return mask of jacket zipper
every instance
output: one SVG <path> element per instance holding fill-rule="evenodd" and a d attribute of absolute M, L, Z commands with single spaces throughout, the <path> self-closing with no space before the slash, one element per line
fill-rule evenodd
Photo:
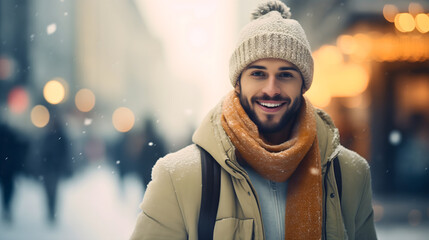
<path fill-rule="evenodd" d="M 324 178 L 324 198 L 323 215 L 323 239 L 326 240 L 327 240 L 327 225 L 326 220 L 327 222 L 327 206 L 326 208 L 327 202 L 327 195 L 328 197 L 327 189 L 327 185 L 328 173 L 330 169 L 331 163 L 331 161 L 329 161 L 328 160 L 327 165 Z"/>

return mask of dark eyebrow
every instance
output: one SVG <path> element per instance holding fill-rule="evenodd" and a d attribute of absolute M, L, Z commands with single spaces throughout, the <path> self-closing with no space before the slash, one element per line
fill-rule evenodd
<path fill-rule="evenodd" d="M 282 71 L 292 70 L 293 71 L 299 72 L 299 70 L 294 67 L 280 67 L 279 70 Z"/>
<path fill-rule="evenodd" d="M 247 69 L 259 69 L 266 70 L 266 67 L 257 65 L 252 65 L 246 68 Z"/>
<path fill-rule="evenodd" d="M 249 69 L 255 69 L 266 70 L 267 68 L 263 66 L 257 65 L 252 65 L 248 67 L 247 66 L 246 70 Z M 290 70 L 298 72 L 300 71 L 296 68 L 294 67 L 281 67 L 280 66 L 279 71 L 285 71 Z"/>

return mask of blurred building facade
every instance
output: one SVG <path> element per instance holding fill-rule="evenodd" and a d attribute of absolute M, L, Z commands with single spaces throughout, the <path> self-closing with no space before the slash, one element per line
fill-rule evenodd
<path fill-rule="evenodd" d="M 367 159 L 371 166 L 375 200 L 387 200 L 375 204 L 376 221 L 380 223 L 392 221 L 404 221 L 412 226 L 429 223 L 429 218 L 429 110 L 429 1 L 334 1 L 308 1 L 285 1 L 293 10 L 292 15 L 303 24 L 312 45 L 315 62 L 315 73 L 313 85 L 307 95 L 314 104 L 326 110 L 332 117 L 340 132 L 342 144 L 356 151 Z"/>
<path fill-rule="evenodd" d="M 147 29 L 134 1 L 90 1 L 44 0 L 40 1 L 13 0 L 0 2 L 0 122 L 11 128 L 13 132 L 30 143 L 29 150 L 20 166 L 20 174 L 27 174 L 43 184 L 54 181 L 49 178 L 51 171 L 42 171 L 46 167 L 52 167 L 54 160 L 47 161 L 45 156 L 60 150 L 52 143 L 63 142 L 70 151 L 61 158 L 72 164 L 71 169 L 78 169 L 94 162 L 98 164 L 108 163 L 106 159 L 111 158 L 108 146 L 127 131 L 143 131 L 144 118 L 154 118 L 157 125 L 159 118 L 151 102 L 159 102 L 159 93 L 168 74 L 164 67 L 164 53 L 161 45 Z M 54 131 L 49 127 L 55 121 L 63 130 L 54 137 L 48 147 L 44 140 Z M 56 181 L 50 188 L 48 199 L 55 199 L 57 186 Z M 50 201 L 49 206 L 51 220 L 55 214 L 55 201 Z M 23 153 L 24 149 L 14 149 Z"/>

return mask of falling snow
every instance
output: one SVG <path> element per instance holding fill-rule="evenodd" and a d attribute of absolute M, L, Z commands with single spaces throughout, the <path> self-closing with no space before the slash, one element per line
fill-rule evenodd
<path fill-rule="evenodd" d="M 56 32 L 57 28 L 57 25 L 54 23 L 50 24 L 47 26 L 47 27 L 46 31 L 48 35 L 50 35 Z"/>
<path fill-rule="evenodd" d="M 85 126 L 91 125 L 93 120 L 94 119 L 89 118 L 85 118 L 84 123 Z"/>
<path fill-rule="evenodd" d="M 148 144 L 149 146 L 153 146 L 155 144 L 153 142 L 149 142 Z"/>
<path fill-rule="evenodd" d="M 119 159 L 118 161 L 117 159 L 116 164 L 119 165 L 120 163 Z"/>
<path fill-rule="evenodd" d="M 394 130 L 390 132 L 389 138 L 389 142 L 393 145 L 397 145 L 401 143 L 401 139 L 402 139 L 401 133 L 397 130 Z"/>

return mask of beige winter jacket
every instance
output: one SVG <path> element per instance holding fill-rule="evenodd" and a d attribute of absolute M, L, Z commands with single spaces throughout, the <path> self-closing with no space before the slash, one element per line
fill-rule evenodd
<path fill-rule="evenodd" d="M 219 205 L 214 232 L 214 239 L 222 240 L 237 239 L 265 239 L 261 213 L 259 208 L 258 197 L 247 174 L 236 161 L 235 149 L 223 129 L 220 122 L 221 108 L 220 104 L 210 112 L 193 136 L 194 145 L 189 146 L 175 153 L 170 154 L 159 160 L 153 170 L 152 175 L 153 179 L 148 187 L 141 205 L 142 212 L 139 216 L 131 239 L 135 240 L 152 239 L 197 239 L 197 229 L 201 197 L 201 173 L 200 152 L 195 144 L 201 146 L 213 156 L 222 168 Z M 365 160 L 357 154 L 339 145 L 339 138 L 338 131 L 327 114 L 318 109 L 317 113 L 317 131 L 322 162 L 322 178 L 325 183 L 323 207 L 324 211 L 323 233 L 320 239 L 363 239 L 367 240 L 376 239 L 373 221 L 373 211 L 371 201 L 371 186 L 369 166 Z M 328 166 L 335 156 L 339 157 L 342 175 L 342 199 L 340 204 L 333 168 Z"/>

